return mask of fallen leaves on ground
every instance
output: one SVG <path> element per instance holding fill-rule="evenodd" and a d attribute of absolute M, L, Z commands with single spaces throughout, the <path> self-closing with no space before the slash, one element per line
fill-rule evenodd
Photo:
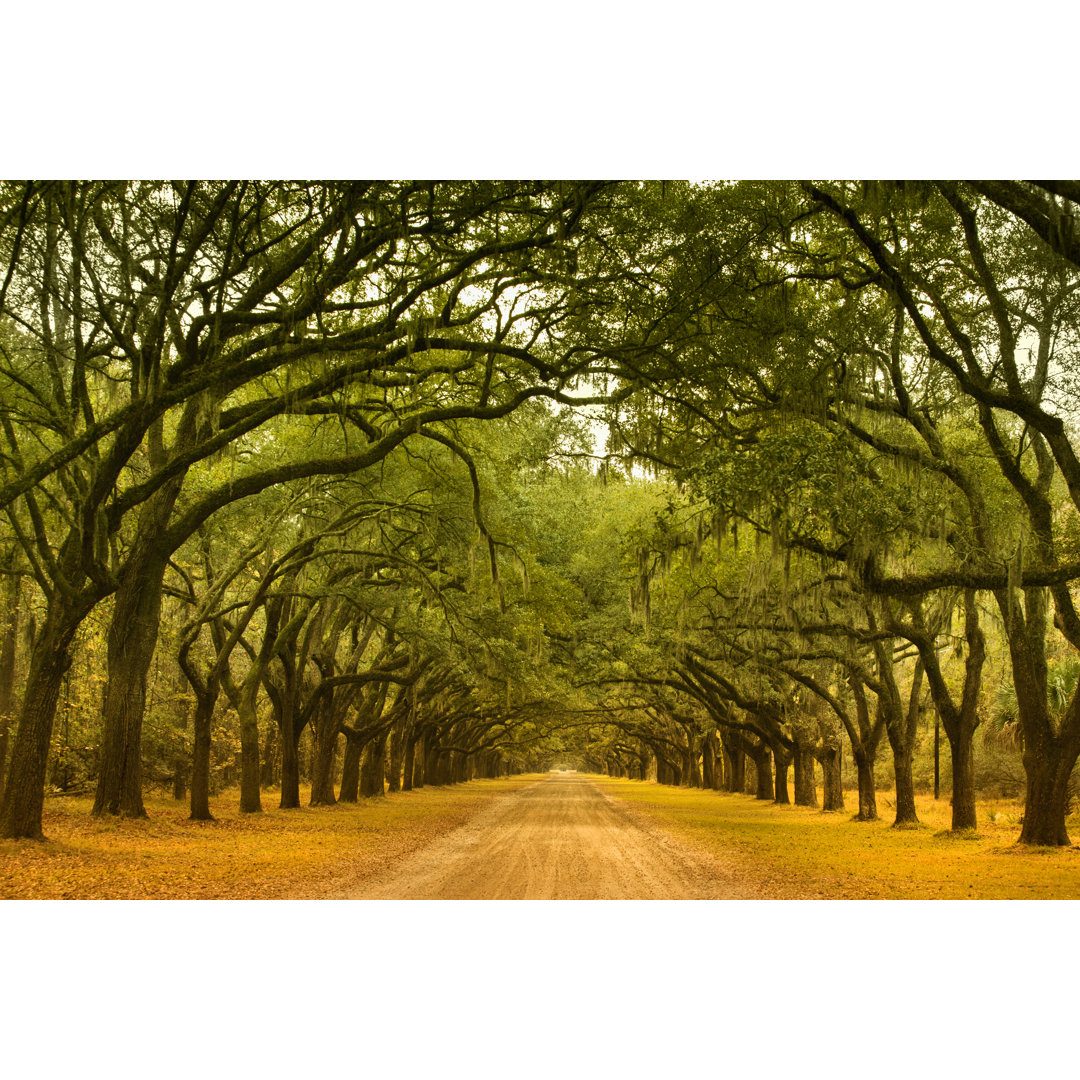
<path fill-rule="evenodd" d="M 1080 898 L 1080 848 L 1027 848 L 1018 846 L 1020 806 L 1003 800 L 979 804 L 979 829 L 959 836 L 949 833 L 950 809 L 948 799 L 916 798 L 921 828 L 893 829 L 885 792 L 878 792 L 880 821 L 854 822 L 852 811 L 827 813 L 812 808 L 778 805 L 746 795 L 597 777 L 596 783 L 674 835 L 730 865 L 734 863 L 765 897 L 785 899 L 994 899 Z M 1071 818 L 1069 825 L 1072 836 L 1080 835 L 1080 821 Z"/>
<path fill-rule="evenodd" d="M 273 806 L 277 796 L 266 792 L 262 814 L 240 815 L 235 790 L 212 800 L 215 822 L 189 822 L 185 806 L 163 797 L 147 799 L 148 820 L 92 817 L 90 797 L 46 800 L 45 841 L 0 841 L 0 897 L 32 899 L 311 899 L 346 895 L 466 821 L 496 797 L 535 781 L 536 777 L 516 777 L 394 794 L 353 804 L 282 811 Z M 747 796 L 595 777 L 605 790 L 679 839 L 737 868 L 758 895 L 780 898 L 1080 898 L 1080 848 L 1028 850 L 1017 846 L 1019 807 L 1002 802 L 979 805 L 980 824 L 975 836 L 949 834 L 949 802 L 920 795 L 917 802 L 922 829 L 891 829 L 885 794 L 880 793 L 882 821 L 854 823 L 851 811 L 826 814 L 810 808 L 776 805 Z M 1080 835 L 1080 822 L 1072 821 L 1072 833 Z"/>
<path fill-rule="evenodd" d="M 0 899 L 311 899 L 338 895 L 386 871 L 390 866 L 464 823 L 493 798 L 531 782 L 537 777 L 513 777 L 398 793 L 338 806 L 279 810 L 276 794 L 263 793 L 264 812 L 240 815 L 235 790 L 210 800 L 215 822 L 190 822 L 185 805 L 167 798 L 147 798 L 148 819 L 90 817 L 91 797 L 47 799 L 43 822 L 46 841 L 0 840 Z"/>

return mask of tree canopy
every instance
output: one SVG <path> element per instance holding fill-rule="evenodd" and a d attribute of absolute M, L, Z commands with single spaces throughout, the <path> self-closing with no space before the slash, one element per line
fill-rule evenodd
<path fill-rule="evenodd" d="M 897 825 L 912 825 L 923 717 L 935 716 L 949 742 L 954 830 L 975 828 L 978 742 L 1015 755 L 1024 785 L 1023 843 L 1068 844 L 1065 820 L 1079 748 L 1080 445 L 1075 417 L 1080 301 L 1080 191 L 1074 182 L 236 182 L 11 182 L 0 185 L 0 556 L 6 618 L 0 644 L 0 834 L 40 838 L 44 793 L 81 783 L 95 790 L 94 813 L 142 816 L 144 785 L 165 782 L 190 795 L 192 817 L 208 817 L 210 788 L 237 783 L 241 809 L 258 813 L 267 788 L 296 808 L 303 778 L 316 805 L 566 762 L 611 773 L 753 793 L 802 803 L 842 809 L 845 754 L 858 778 L 858 818 L 875 818 L 879 751 L 888 744 Z M 995 700 L 984 673 L 1008 669 L 1008 701 Z"/>

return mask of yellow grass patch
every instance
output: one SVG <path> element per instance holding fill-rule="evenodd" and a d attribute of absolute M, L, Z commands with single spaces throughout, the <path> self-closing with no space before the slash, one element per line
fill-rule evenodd
<path fill-rule="evenodd" d="M 43 821 L 46 842 L 0 840 L 0 898 L 47 899 L 310 899 L 344 894 L 469 819 L 493 798 L 531 783 L 539 777 L 520 776 L 398 793 L 353 804 L 291 810 L 276 809 L 277 794 L 263 793 L 264 813 L 240 815 L 236 790 L 210 800 L 215 822 L 189 822 L 187 805 L 161 796 L 146 799 L 149 820 L 91 818 L 92 797 L 47 799 Z"/>
<path fill-rule="evenodd" d="M 916 797 L 921 829 L 893 829 L 890 792 L 878 792 L 879 822 L 863 823 L 851 821 L 858 805 L 853 793 L 845 793 L 848 811 L 825 814 L 818 810 L 759 801 L 751 796 L 659 785 L 654 783 L 598 777 L 594 780 L 610 794 L 633 805 L 675 835 L 727 861 L 742 865 L 749 877 L 763 883 L 769 895 L 788 898 L 990 899 L 1080 898 L 1080 849 L 1025 849 L 1018 846 L 1020 806 L 1003 800 L 978 804 L 978 833 L 959 837 L 948 833 L 951 811 L 947 798 Z M 1080 820 L 1070 820 L 1070 836 L 1080 837 Z"/>

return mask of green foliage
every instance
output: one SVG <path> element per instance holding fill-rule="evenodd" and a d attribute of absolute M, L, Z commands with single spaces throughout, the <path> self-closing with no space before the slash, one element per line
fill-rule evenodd
<path fill-rule="evenodd" d="M 918 619 L 941 654 L 961 641 L 952 616 L 967 588 L 1000 609 L 989 648 L 1003 670 L 1009 634 L 1022 633 L 1054 725 L 1068 727 L 1079 667 L 1080 625 L 1070 590 L 1080 555 L 1080 464 L 1071 420 L 1080 379 L 1080 282 L 1061 214 L 1050 234 L 1010 210 L 1010 197 L 1043 207 L 1041 189 L 937 183 L 401 183 L 5 184 L 0 249 L 11 271 L 0 317 L 0 500 L 3 534 L 35 581 L 35 633 L 53 616 L 78 635 L 51 742 L 50 783 L 65 789 L 87 784 L 97 768 L 110 596 L 139 575 L 148 549 L 171 559 L 142 740 L 145 777 L 165 783 L 191 754 L 193 695 L 175 671 L 183 647 L 201 677 L 219 674 L 234 711 L 247 683 L 264 736 L 282 722 L 284 693 L 292 693 L 309 733 L 325 712 L 355 738 L 387 729 L 474 756 L 490 751 L 523 768 L 562 757 L 622 767 L 660 755 L 691 771 L 712 731 L 742 732 L 753 747 L 834 746 L 855 680 L 876 704 L 914 685 L 910 630 Z M 241 720 L 219 700 L 213 728 L 212 773 L 222 781 L 236 770 Z M 1000 742 L 1038 734 L 1004 679 L 988 725 Z M 944 661 L 947 691 L 963 690 L 964 655 Z M 1052 608 L 1024 574 L 1053 580 Z"/>

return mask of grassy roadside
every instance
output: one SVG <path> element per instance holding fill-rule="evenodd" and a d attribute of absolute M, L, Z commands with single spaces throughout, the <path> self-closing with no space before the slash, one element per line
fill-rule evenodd
<path fill-rule="evenodd" d="M 760 802 L 753 797 L 603 777 L 589 777 L 612 796 L 630 803 L 676 836 L 724 860 L 739 864 L 772 895 L 789 898 L 994 899 L 1080 898 L 1080 848 L 1022 850 L 1017 846 L 1019 807 L 1011 802 L 980 803 L 978 835 L 960 838 L 949 835 L 949 800 L 917 796 L 921 829 L 892 829 L 888 793 L 878 792 L 879 810 L 885 820 L 869 823 L 852 822 L 855 810 L 826 814 L 813 809 Z M 1080 838 L 1080 820 L 1070 819 L 1070 836 Z"/>
<path fill-rule="evenodd" d="M 523 776 L 392 794 L 354 804 L 283 811 L 276 808 L 277 795 L 264 792 L 262 814 L 240 815 L 235 790 L 211 800 L 215 822 L 189 822 L 186 805 L 155 796 L 145 801 L 150 820 L 90 818 L 91 797 L 47 799 L 43 823 L 46 842 L 0 840 L 0 899 L 312 899 L 343 894 L 468 820 L 495 797 L 527 785 L 540 777 Z"/>

